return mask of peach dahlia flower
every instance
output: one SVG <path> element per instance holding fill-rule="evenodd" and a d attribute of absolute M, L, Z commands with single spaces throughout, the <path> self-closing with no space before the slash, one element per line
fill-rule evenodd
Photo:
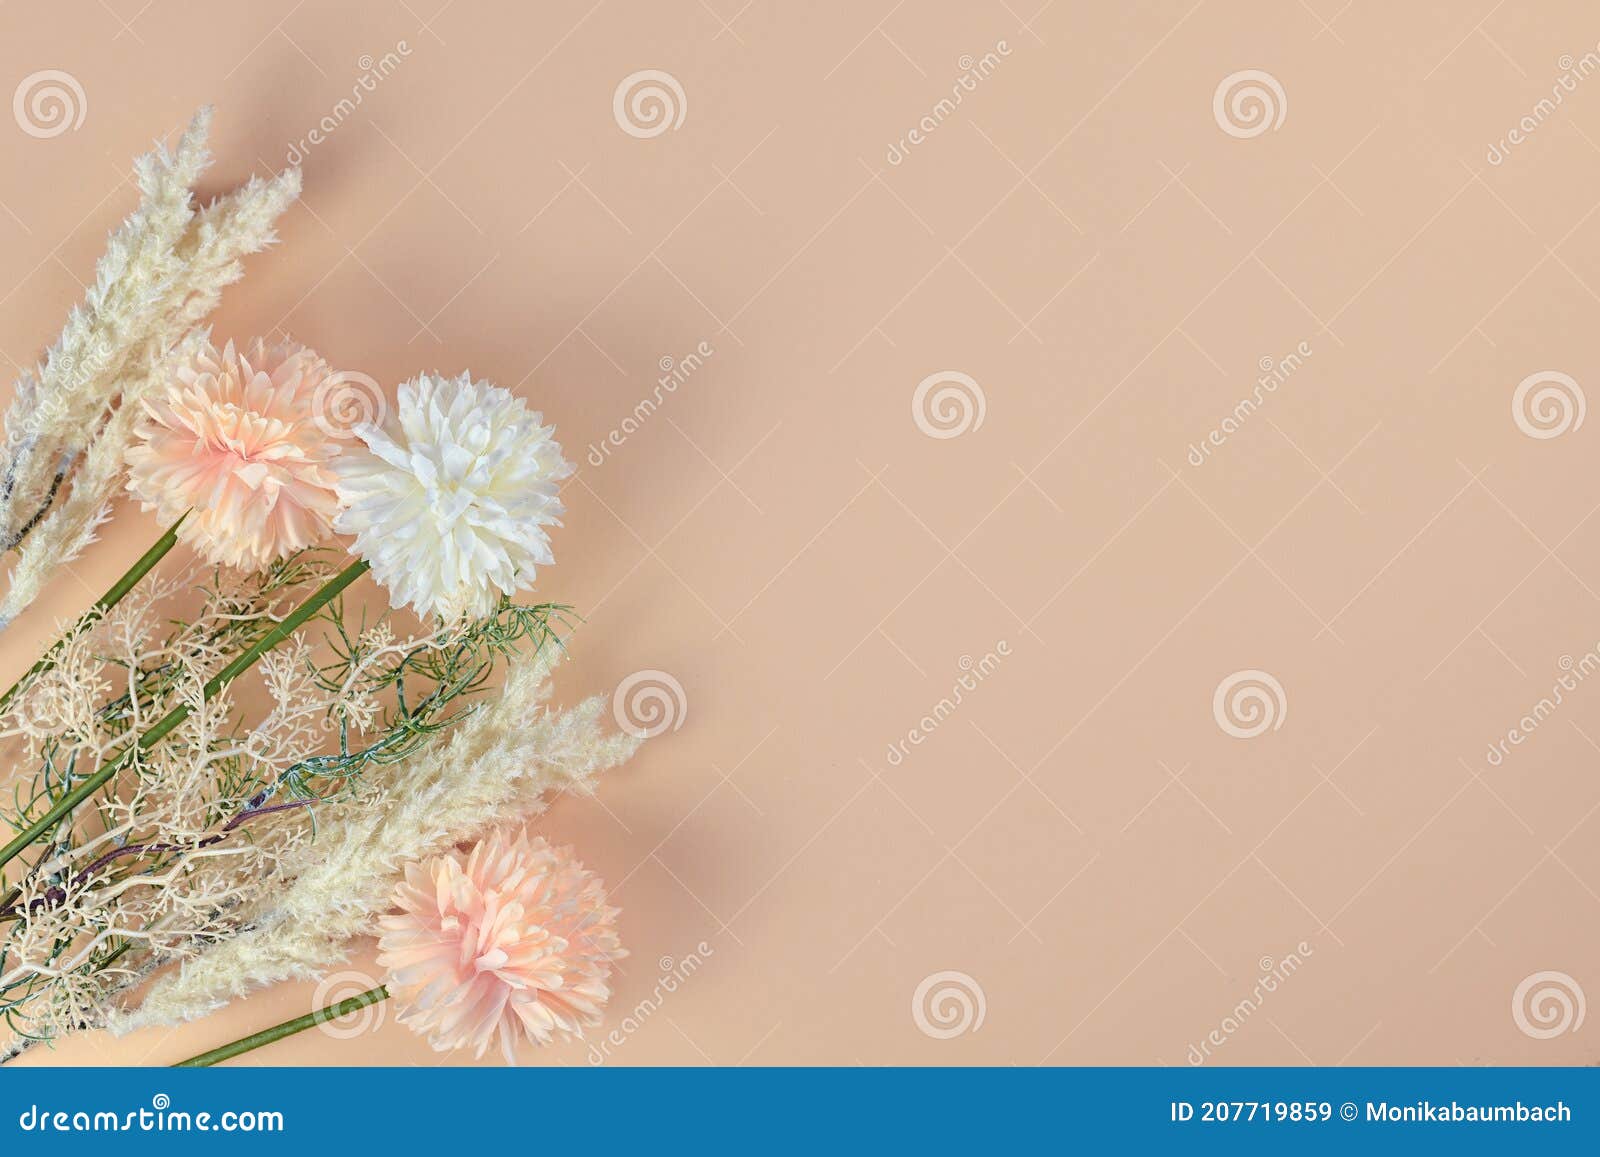
<path fill-rule="evenodd" d="M 382 918 L 379 963 L 390 972 L 389 989 L 401 1010 L 399 1020 L 427 1036 L 436 1051 L 473 1047 L 479 1057 L 497 1039 L 508 1063 L 515 1063 L 515 1045 L 524 1041 L 540 1044 L 581 1036 L 583 1027 L 598 1023 L 608 997 L 612 962 L 624 956 L 614 923 L 619 910 L 607 906 L 604 884 L 574 858 L 571 848 L 556 848 L 524 831 L 494 833 L 464 857 L 454 852 L 409 865 L 393 899 L 400 912 Z"/>
<path fill-rule="evenodd" d="M 221 352 L 204 340 L 178 359 L 166 389 L 147 399 L 128 453 L 129 491 L 166 525 L 192 510 L 179 535 L 209 561 L 255 570 L 328 537 L 339 506 L 331 466 L 339 445 L 317 408 L 332 376 L 328 364 L 308 348 L 287 342 L 268 347 L 259 338 L 241 354 L 230 341 Z"/>

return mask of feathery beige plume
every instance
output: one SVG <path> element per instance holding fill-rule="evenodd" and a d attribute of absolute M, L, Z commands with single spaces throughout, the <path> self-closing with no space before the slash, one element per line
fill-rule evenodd
<path fill-rule="evenodd" d="M 24 374 L 6 416 L 4 457 L 0 464 L 0 545 L 10 548 L 49 499 L 84 444 L 85 435 L 99 423 L 117 374 L 147 337 L 182 263 L 176 250 L 192 219 L 191 190 L 210 159 L 205 144 L 212 113 L 202 108 L 170 154 L 164 145 L 134 162 L 142 202 L 109 239 L 83 304 L 74 308 L 63 331 L 37 371 Z"/>
<path fill-rule="evenodd" d="M 1 631 L 37 598 L 55 567 L 72 561 L 93 541 L 119 488 L 125 452 L 143 395 L 162 381 L 166 358 L 218 304 L 223 289 L 243 276 L 242 259 L 274 243 L 276 221 L 301 192 L 301 172 L 293 168 L 266 179 L 257 177 L 198 211 L 190 209 L 190 191 L 209 158 L 204 148 L 211 110 L 201 109 L 171 155 L 162 147 L 135 162 L 144 201 L 111 240 L 85 305 L 75 313 L 37 378 L 26 376 L 6 417 L 7 445 L 0 457 L 0 547 L 22 546 L 0 609 Z M 52 508 L 63 481 L 71 475 L 67 499 Z"/>

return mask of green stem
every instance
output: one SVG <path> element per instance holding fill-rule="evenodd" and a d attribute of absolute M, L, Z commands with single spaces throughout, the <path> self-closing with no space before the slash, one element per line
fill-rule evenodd
<path fill-rule="evenodd" d="M 101 615 L 119 603 L 172 548 L 176 542 L 179 529 L 188 516 L 187 511 L 157 541 L 74 625 L 67 635 L 60 639 L 20 678 L 0 698 L 0 713 L 5 710 L 28 681 L 54 667 L 67 639 L 76 633 L 93 618 Z"/>
<path fill-rule="evenodd" d="M 179 705 L 56 802 L 45 814 L 0 849 L 0 866 L 6 864 L 42 836 L 131 762 L 135 754 L 149 749 L 187 720 L 191 713 L 187 705 Z M 317 613 L 370 568 L 368 561 L 357 560 L 331 579 L 272 630 L 239 656 L 203 687 L 203 700 L 210 700 Z"/>
<path fill-rule="evenodd" d="M 380 985 L 365 992 L 338 1002 L 182 1061 L 171 1067 L 208 1067 L 314 1027 L 386 1000 L 390 995 L 386 986 Z"/>

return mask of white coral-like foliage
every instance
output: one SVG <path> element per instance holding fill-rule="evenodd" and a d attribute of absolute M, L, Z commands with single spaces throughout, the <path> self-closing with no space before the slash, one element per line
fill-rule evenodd
<path fill-rule="evenodd" d="M 173 624 L 174 600 L 191 596 L 204 573 L 152 574 L 113 608 L 78 621 L 53 653 L 55 664 L 0 708 L 0 775 L 17 786 L 4 802 L 13 827 L 19 806 L 36 815 L 60 789 L 60 768 L 92 769 L 117 756 L 128 742 L 180 703 L 192 712 L 164 741 L 143 751 L 112 791 L 80 809 L 31 863 L 12 867 L 0 888 L 0 1022 L 24 1037 L 53 1038 L 103 1023 L 127 988 L 168 962 L 189 959 L 237 932 L 252 911 L 282 893 L 288 857 L 313 835 L 312 804 L 321 794 L 339 795 L 337 781 L 315 781 L 306 761 L 327 756 L 331 724 L 356 751 L 383 736 L 385 723 L 370 686 L 404 658 L 456 645 L 446 631 L 402 638 L 385 628 L 364 631 L 351 661 L 332 669 L 303 635 L 265 656 L 255 674 L 208 698 L 201 689 L 244 645 L 268 631 L 326 575 L 321 568 L 303 564 L 278 581 L 220 571 L 191 620 Z M 0 1048 L 0 1063 L 27 1046 L 25 1038 Z"/>
<path fill-rule="evenodd" d="M 560 648 L 548 647 L 513 665 L 498 698 L 407 762 L 373 769 L 366 775 L 369 794 L 335 804 L 322 811 L 317 838 L 285 857 L 284 874 L 294 879 L 254 914 L 251 926 L 156 980 L 137 1009 L 113 1018 L 109 1027 L 118 1034 L 153 1025 L 171 1025 L 206 1015 L 233 999 L 284 979 L 319 977 L 345 958 L 353 938 L 373 932 L 407 863 L 446 852 L 456 844 L 540 815 L 556 793 L 592 793 L 598 774 L 627 762 L 641 744 L 635 736 L 609 729 L 607 698 L 598 695 L 564 711 L 549 708 L 550 673 L 560 659 Z"/>
<path fill-rule="evenodd" d="M 374 578 L 389 591 L 393 606 L 411 606 L 420 615 L 436 614 L 444 620 L 491 613 L 502 596 L 532 587 L 537 566 L 554 564 L 546 527 L 560 524 L 559 483 L 574 471 L 540 415 L 506 390 L 463 376 L 451 379 L 426 374 L 399 387 L 396 408 L 380 423 L 356 427 L 365 446 L 347 450 L 336 462 L 338 494 L 346 506 L 335 524 L 337 531 L 355 536 L 355 553 L 371 562 Z"/>

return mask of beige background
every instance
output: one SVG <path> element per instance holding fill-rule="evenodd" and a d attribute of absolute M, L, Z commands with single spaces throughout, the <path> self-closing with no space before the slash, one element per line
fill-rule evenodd
<path fill-rule="evenodd" d="M 1586 3 L 855 2 L 223 3 L 111 0 L 0 9 L 0 97 L 41 68 L 69 71 L 87 101 L 81 127 L 39 140 L 6 123 L 0 190 L 0 349 L 13 367 L 33 359 L 81 292 L 108 229 L 133 205 L 128 160 L 207 100 L 217 105 L 215 189 L 277 166 L 387 52 L 400 61 L 305 159 L 306 197 L 217 317 L 219 335 L 285 331 L 391 385 L 419 369 L 472 370 L 532 398 L 581 465 L 545 592 L 586 612 L 562 697 L 607 691 L 638 670 L 666 671 L 683 687 L 685 710 L 594 802 L 561 800 L 543 825 L 611 881 L 631 948 L 607 1029 L 647 1001 L 608 1063 L 1182 1063 L 1216 1029 L 1215 1063 L 1585 1063 L 1600 1060 L 1600 1013 L 1557 1019 L 1547 1040 L 1513 998 L 1524 978 L 1552 970 L 1571 1000 L 1600 995 L 1600 681 L 1581 680 L 1600 638 L 1600 418 L 1532 438 L 1512 412 L 1518 383 L 1548 370 L 1600 389 L 1600 76 L 1600 19 Z M 285 987 L 175 1034 L 74 1041 L 29 1063 L 167 1062 L 309 1007 L 311 986 Z M 143 547 L 153 527 L 127 509 L 77 575 L 3 641 L 2 679 Z M 436 1062 L 393 1018 L 352 1040 L 311 1033 L 256 1056 L 261 1063 Z M 984 397 L 984 420 L 955 437 L 928 437 L 912 413 L 918 383 L 947 371 L 969 375 Z M 612 112 L 618 84 L 651 68 L 681 85 L 682 124 L 650 138 L 629 135 Z M 1245 740 L 1219 726 L 1212 695 L 1229 675 L 1255 668 L 1277 680 L 1276 727 Z M 1219 83 L 1247 68 L 1275 78 L 1282 121 L 1256 136 L 1230 135 L 1212 108 Z M 599 466 L 585 457 L 700 342 L 714 353 Z M 921 1031 L 912 1006 L 919 983 L 948 970 L 975 1010 L 945 1038 Z M 1197 467 L 1188 455 L 1301 342 L 1310 355 Z M 991 651 L 993 668 L 904 760 L 889 753 Z M 1487 755 L 1571 666 L 1575 690 L 1496 766 Z M 1231 1031 L 1224 1024 L 1261 975 L 1295 952 L 1301 967 Z M 699 970 L 655 1006 L 657 977 L 693 957 Z M 992 66 L 954 108 L 934 110 L 989 53 Z M 893 164 L 889 151 L 928 115 L 937 126 Z M 582 1046 L 528 1058 L 583 1065 Z"/>

